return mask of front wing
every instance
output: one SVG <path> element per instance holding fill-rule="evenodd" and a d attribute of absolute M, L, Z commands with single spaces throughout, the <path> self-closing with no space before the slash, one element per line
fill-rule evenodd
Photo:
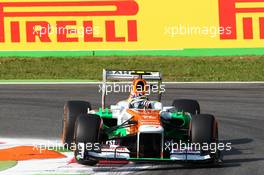
<path fill-rule="evenodd" d="M 132 161 L 139 162 L 137 161 L 150 162 L 161 162 L 182 163 L 204 163 L 217 162 L 221 160 L 218 160 L 209 153 L 205 153 L 200 151 L 193 151 L 189 148 L 185 150 L 177 151 L 179 150 L 174 150 L 170 152 L 170 157 L 168 158 L 147 158 L 141 157 L 137 158 L 133 157 L 130 157 L 130 152 L 126 147 L 120 146 L 115 146 L 108 148 L 104 148 L 99 151 L 90 151 L 80 150 L 76 158 L 80 158 L 86 160 L 95 160 L 100 161 L 98 160 L 123 161 Z"/>

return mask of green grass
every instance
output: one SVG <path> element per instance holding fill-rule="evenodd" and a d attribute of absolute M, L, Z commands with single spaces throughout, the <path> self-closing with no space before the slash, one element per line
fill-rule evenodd
<path fill-rule="evenodd" d="M 18 163 L 15 161 L 0 161 L 0 172 L 10 168 L 16 165 Z"/>
<path fill-rule="evenodd" d="M 90 57 L 68 58 L 0 58 L 0 80 L 20 80 L 49 79 L 64 80 L 68 79 L 75 80 L 102 80 L 102 68 L 113 69 L 132 69 L 153 70 L 157 70 L 162 72 L 165 81 L 264 81 L 264 56 L 226 57 L 197 57 L 193 58 L 189 57 L 127 57 Z"/>

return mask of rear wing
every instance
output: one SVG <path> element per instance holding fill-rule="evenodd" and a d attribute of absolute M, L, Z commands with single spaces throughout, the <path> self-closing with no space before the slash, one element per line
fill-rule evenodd
<path fill-rule="evenodd" d="M 108 81 L 121 81 L 132 80 L 136 78 L 141 78 L 146 80 L 147 81 L 154 81 L 158 82 L 158 87 L 160 88 L 160 86 L 162 82 L 162 75 L 160 72 L 156 71 L 150 71 L 132 70 L 111 70 L 103 69 L 103 75 L 102 94 L 102 109 L 105 109 L 105 103 L 106 89 L 106 85 Z M 158 91 L 159 97 L 159 101 L 161 98 L 161 94 L 160 89 Z"/>
<path fill-rule="evenodd" d="M 103 72 L 103 81 L 106 82 L 108 81 L 106 80 L 132 80 L 139 77 L 146 80 L 153 80 L 160 81 L 162 80 L 162 76 L 160 72 L 156 71 L 149 71 L 131 70 L 108 70 L 104 69 Z"/>

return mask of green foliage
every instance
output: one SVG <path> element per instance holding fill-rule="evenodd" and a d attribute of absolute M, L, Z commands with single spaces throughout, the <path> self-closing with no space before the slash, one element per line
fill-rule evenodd
<path fill-rule="evenodd" d="M 95 57 L 63 58 L 0 58 L 0 80 L 10 80 L 18 79 L 23 80 L 36 79 L 49 79 L 64 80 L 68 79 L 89 80 L 102 80 L 102 68 L 113 69 L 132 69 L 153 70 L 157 70 L 162 72 L 165 81 L 264 81 L 264 56 L 246 56 L 244 57 L 197 57 L 193 58 L 189 57 Z"/>

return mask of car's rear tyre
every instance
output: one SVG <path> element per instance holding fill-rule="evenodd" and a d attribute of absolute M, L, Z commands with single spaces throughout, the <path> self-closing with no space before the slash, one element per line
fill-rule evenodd
<path fill-rule="evenodd" d="M 192 118 L 190 128 L 190 134 L 191 142 L 193 143 L 202 145 L 207 144 L 209 145 L 210 150 L 201 150 L 204 151 L 210 151 L 211 155 L 212 156 L 214 160 L 218 160 L 220 153 L 217 149 L 218 139 L 218 125 L 216 120 L 214 116 L 213 115 L 205 114 L 202 114 L 198 115 L 193 115 Z M 214 148 L 212 147 L 213 145 L 214 147 Z"/>
<path fill-rule="evenodd" d="M 91 108 L 91 106 L 89 102 L 83 101 L 68 101 L 64 106 L 63 126 L 62 133 L 62 141 L 65 147 L 66 148 L 70 149 L 72 145 L 72 143 L 74 143 L 73 137 L 74 135 L 74 130 L 75 124 L 77 117 L 81 114 L 87 114 L 89 108 L 90 110 Z"/>
<path fill-rule="evenodd" d="M 74 152 L 75 157 L 77 162 L 84 165 L 89 165 L 91 166 L 96 164 L 98 162 L 97 161 L 93 159 L 89 159 L 89 157 L 82 158 L 78 157 L 79 149 L 80 144 L 84 144 L 86 146 L 90 148 L 88 149 L 94 150 L 99 149 L 99 135 L 101 123 L 102 122 L 100 117 L 98 115 L 92 114 L 81 114 L 83 115 L 79 115 L 76 121 L 75 128 L 75 133 L 74 135 L 75 139 L 76 149 Z M 87 150 L 85 151 L 89 151 L 91 150 Z M 86 145 L 89 144 L 89 146 Z M 91 146 L 92 144 L 92 148 Z"/>
<path fill-rule="evenodd" d="M 188 112 L 192 114 L 200 114 L 200 106 L 198 102 L 199 101 L 188 99 L 178 99 L 174 100 L 172 105 L 178 110 L 181 111 Z"/>

